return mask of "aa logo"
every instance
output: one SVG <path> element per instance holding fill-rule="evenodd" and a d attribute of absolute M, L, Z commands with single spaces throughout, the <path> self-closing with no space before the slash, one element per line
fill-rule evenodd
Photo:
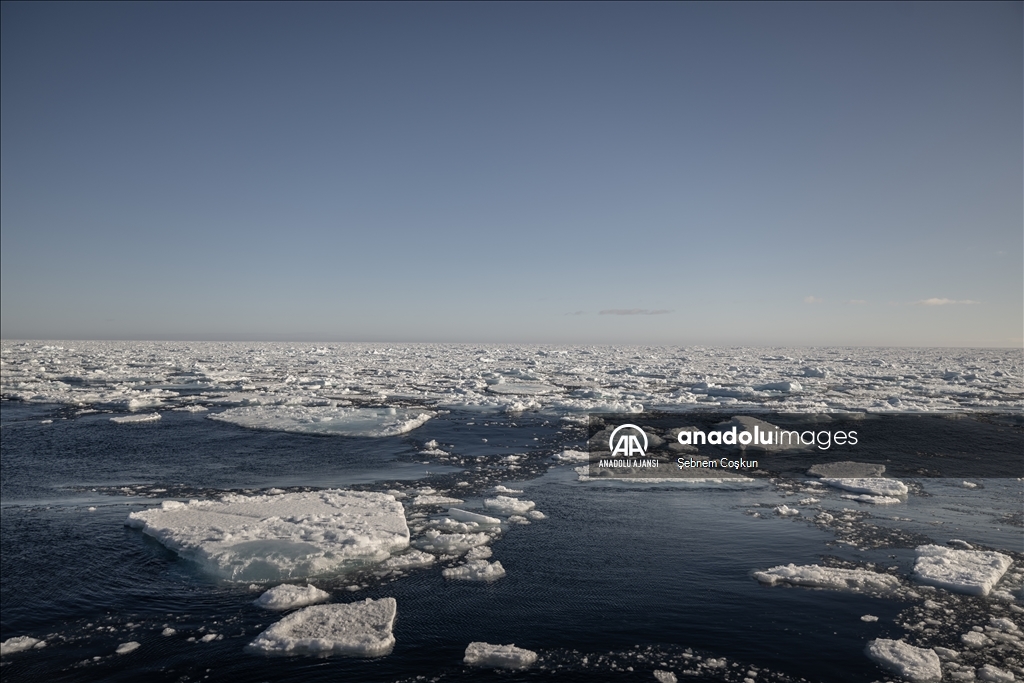
<path fill-rule="evenodd" d="M 619 455 L 626 457 L 644 457 L 648 446 L 648 438 L 645 432 L 638 426 L 631 424 L 624 424 L 614 429 L 609 438 L 609 446 L 612 457 Z M 642 446 L 637 436 L 642 437 Z M 627 430 L 620 435 L 621 430 Z"/>

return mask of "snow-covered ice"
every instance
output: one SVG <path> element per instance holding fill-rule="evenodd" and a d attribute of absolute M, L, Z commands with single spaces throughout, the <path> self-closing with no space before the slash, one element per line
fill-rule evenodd
<path fill-rule="evenodd" d="M 46 646 L 46 641 L 28 636 L 16 636 L 0 642 L 0 656 L 4 656 L 36 648 L 41 648 Z"/>
<path fill-rule="evenodd" d="M 456 521 L 465 522 L 470 522 L 482 525 L 496 525 L 501 523 L 500 519 L 456 508 L 449 508 L 448 512 L 448 516 Z"/>
<path fill-rule="evenodd" d="M 153 413 L 149 414 L 137 414 L 111 417 L 109 421 L 120 424 L 132 424 L 159 421 L 161 418 L 161 414 L 157 413 Z"/>
<path fill-rule="evenodd" d="M 116 649 L 114 654 L 121 655 L 130 653 L 139 648 L 142 645 L 138 642 L 134 641 L 128 641 L 130 642 L 121 643 Z"/>
<path fill-rule="evenodd" d="M 857 493 L 886 497 L 895 497 L 908 495 L 909 488 L 900 480 L 877 477 L 864 477 L 862 478 L 821 478 L 822 482 L 833 487 Z"/>
<path fill-rule="evenodd" d="M 844 494 L 839 498 L 865 503 L 877 505 L 890 505 L 904 502 L 899 498 L 887 496 L 882 496 L 866 494 Z"/>
<path fill-rule="evenodd" d="M 362 437 L 383 437 L 400 435 L 416 429 L 435 416 L 435 412 L 419 409 L 393 408 L 352 408 L 327 406 L 280 405 L 236 407 L 209 415 L 210 419 L 226 422 L 249 428 L 311 434 Z"/>
<path fill-rule="evenodd" d="M 392 632 L 397 605 L 394 598 L 387 597 L 377 600 L 367 599 L 361 602 L 310 606 L 289 614 L 262 632 L 249 646 L 254 650 L 268 653 L 291 655 L 343 655 L 367 657 L 376 657 L 389 654 L 396 642 Z"/>
<path fill-rule="evenodd" d="M 404 571 L 409 569 L 425 567 L 429 566 L 434 563 L 435 559 L 434 555 L 414 549 L 405 553 L 393 556 L 382 563 L 381 568 L 385 570 Z"/>
<path fill-rule="evenodd" d="M 932 545 L 924 545 L 916 548 L 917 557 L 914 568 L 914 577 L 917 581 L 955 592 L 973 595 L 987 595 L 1011 565 L 1012 561 L 1009 556 L 993 551 L 963 550 Z"/>
<path fill-rule="evenodd" d="M 496 645 L 483 642 L 471 642 L 465 650 L 464 663 L 471 666 L 495 668 L 518 669 L 528 668 L 536 663 L 538 656 L 536 652 L 527 649 L 515 647 L 514 644 L 504 645 Z"/>
<path fill-rule="evenodd" d="M 941 680 L 942 676 L 941 664 L 938 656 L 933 650 L 915 647 L 901 640 L 883 639 L 875 639 L 869 643 L 866 649 L 867 656 L 881 666 L 914 683 L 926 683 Z"/>
<path fill-rule="evenodd" d="M 505 515 L 518 514 L 523 514 L 535 507 L 535 503 L 532 501 L 518 499 L 508 496 L 500 495 L 494 498 L 487 498 L 484 502 L 486 508 L 490 511 Z"/>
<path fill-rule="evenodd" d="M 371 563 L 379 562 L 409 545 L 409 532 L 402 505 L 389 495 L 370 492 L 326 490 L 314 492 L 250 496 L 226 495 L 219 501 L 164 502 L 161 506 L 130 514 L 125 525 L 140 529 L 183 557 L 195 562 L 205 570 L 219 577 L 235 581 L 292 579 L 336 573 Z"/>
<path fill-rule="evenodd" d="M 849 569 L 826 567 L 815 565 L 790 565 L 772 567 L 765 571 L 757 571 L 752 574 L 759 582 L 771 586 L 782 584 L 829 589 L 888 593 L 897 590 L 900 585 L 899 579 L 894 576 L 863 569 Z"/>
<path fill-rule="evenodd" d="M 417 539 L 416 544 L 423 550 L 450 555 L 459 555 L 474 547 L 487 544 L 491 541 L 491 536 L 485 533 L 455 533 L 445 534 L 434 529 L 430 529 L 424 533 L 422 538 Z"/>
<path fill-rule="evenodd" d="M 443 578 L 461 580 L 490 582 L 505 577 L 505 570 L 499 561 L 489 562 L 485 559 L 477 559 L 469 561 L 462 565 L 442 570 Z"/>
<path fill-rule="evenodd" d="M 255 600 L 254 604 L 260 607 L 273 610 L 287 610 L 323 602 L 330 599 L 330 594 L 312 585 L 300 586 L 289 584 L 281 584 L 266 591 Z"/>

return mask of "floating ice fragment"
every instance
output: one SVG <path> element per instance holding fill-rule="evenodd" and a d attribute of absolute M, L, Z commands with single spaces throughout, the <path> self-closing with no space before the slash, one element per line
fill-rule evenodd
<path fill-rule="evenodd" d="M 248 647 L 261 652 L 290 655 L 310 654 L 317 655 L 344 655 L 370 657 L 386 655 L 392 650 L 395 642 L 392 630 L 396 612 L 396 600 L 389 598 L 344 604 L 317 605 L 306 607 L 285 617 L 262 632 Z"/>
<path fill-rule="evenodd" d="M 843 499 L 853 500 L 859 502 L 877 505 L 885 505 L 898 504 L 904 502 L 899 498 L 888 496 L 884 496 L 865 494 L 846 494 L 839 496 Z"/>
<path fill-rule="evenodd" d="M 823 482 L 830 486 L 858 493 L 891 497 L 902 496 L 908 494 L 908 487 L 900 480 L 874 477 L 865 477 L 863 478 L 822 478 Z"/>
<path fill-rule="evenodd" d="M 115 653 L 118 655 L 122 655 L 130 653 L 137 649 L 141 646 L 139 642 L 133 641 L 122 643 L 116 648 Z"/>
<path fill-rule="evenodd" d="M 914 569 L 914 577 L 917 581 L 955 592 L 973 595 L 987 595 L 1013 562 L 1010 557 L 994 551 L 960 550 L 933 545 L 924 545 L 916 548 L 917 556 Z"/>
<path fill-rule="evenodd" d="M 965 541 L 958 539 L 950 539 L 947 543 L 951 546 L 958 549 L 967 550 L 973 550 L 973 546 L 969 543 Z"/>
<path fill-rule="evenodd" d="M 409 546 L 409 533 L 402 505 L 388 495 L 371 492 L 327 490 L 314 492 L 254 496 L 226 495 L 219 501 L 164 502 L 161 507 L 130 513 L 126 526 L 137 528 L 214 575 L 236 581 L 292 579 L 337 573 L 384 560 L 393 552 Z"/>
<path fill-rule="evenodd" d="M 165 637 L 169 637 L 174 635 L 177 633 L 176 629 L 170 627 L 166 627 L 161 631 L 161 635 Z"/>
<path fill-rule="evenodd" d="M 521 500 L 507 496 L 498 496 L 495 498 L 489 498 L 484 501 L 485 507 L 498 513 L 507 515 L 512 514 L 522 514 L 530 510 L 535 507 L 534 501 Z"/>
<path fill-rule="evenodd" d="M 442 575 L 447 579 L 452 579 L 490 582 L 505 577 L 505 571 L 499 561 L 489 562 L 485 559 L 478 559 L 469 561 L 459 566 L 442 570 Z"/>
<path fill-rule="evenodd" d="M 897 577 L 862 569 L 848 569 L 824 567 L 815 564 L 800 566 L 793 564 L 777 566 L 764 571 L 757 571 L 752 574 L 759 582 L 772 586 L 780 584 L 787 584 L 799 586 L 843 590 L 882 592 L 891 592 L 899 589 L 899 581 Z"/>
<path fill-rule="evenodd" d="M 573 463 L 588 462 L 589 460 L 589 453 L 575 450 L 564 450 L 562 453 L 552 456 L 552 459 L 561 462 Z"/>
<path fill-rule="evenodd" d="M 874 615 L 866 614 L 860 617 L 860 620 L 866 622 L 878 622 L 878 617 Z"/>
<path fill-rule="evenodd" d="M 505 494 L 516 495 L 524 493 L 524 490 L 519 490 L 508 488 L 503 485 L 498 485 L 494 487 L 494 492 L 501 494 Z M 518 459 L 516 456 L 508 456 L 510 457 Z"/>
<path fill-rule="evenodd" d="M 443 534 L 435 530 L 429 530 L 416 543 L 424 550 L 451 555 L 459 555 L 474 547 L 487 544 L 492 538 L 484 533 L 461 533 Z"/>
<path fill-rule="evenodd" d="M 933 650 L 920 648 L 908 644 L 901 640 L 877 639 L 869 643 L 866 650 L 867 656 L 881 666 L 914 683 L 924 683 L 941 680 L 942 676 L 941 664 L 938 656 Z"/>
<path fill-rule="evenodd" d="M 27 636 L 16 636 L 8 639 L 0 643 L 0 656 L 4 656 L 36 648 L 41 648 L 46 646 L 46 641 Z"/>
<path fill-rule="evenodd" d="M 483 525 L 496 525 L 501 523 L 501 519 L 467 511 L 457 508 L 449 508 L 448 513 L 449 517 L 457 521 L 466 522 L 472 522 Z"/>
<path fill-rule="evenodd" d="M 982 633 L 974 631 L 969 631 L 969 632 L 961 636 L 961 641 L 967 646 L 976 648 L 985 646 L 990 640 Z"/>
<path fill-rule="evenodd" d="M 404 554 L 394 556 L 382 563 L 381 567 L 386 570 L 390 570 L 403 571 L 408 569 L 424 567 L 431 565 L 435 560 L 434 555 L 417 550 L 411 550 Z"/>
<path fill-rule="evenodd" d="M 547 516 L 539 510 L 534 509 L 527 512 L 526 516 L 532 520 L 541 520 L 546 519 Z"/>
<path fill-rule="evenodd" d="M 413 506 L 441 505 L 445 505 L 464 502 L 464 500 L 437 494 L 428 494 L 426 495 L 419 495 L 414 498 L 412 502 Z"/>
<path fill-rule="evenodd" d="M 677 676 L 672 672 L 661 670 L 655 670 L 653 673 L 654 678 L 660 683 L 678 683 Z"/>
<path fill-rule="evenodd" d="M 1016 680 L 1014 673 L 998 668 L 991 664 L 985 664 L 976 671 L 977 678 L 982 681 L 986 681 L 996 683 L 1011 683 Z"/>
<path fill-rule="evenodd" d="M 463 662 L 471 666 L 514 669 L 523 669 L 533 665 L 537 660 L 537 653 L 523 648 L 516 648 L 514 644 L 504 645 L 495 645 L 483 642 L 472 642 L 467 646 Z"/>
<path fill-rule="evenodd" d="M 798 509 L 790 508 L 786 505 L 783 504 L 774 508 L 775 513 L 781 516 L 796 516 L 800 515 L 800 511 Z"/>
<path fill-rule="evenodd" d="M 417 429 L 437 414 L 423 409 L 389 408 L 351 408 L 327 406 L 273 405 L 269 406 L 248 406 L 228 409 L 220 413 L 209 415 L 210 419 L 226 422 L 249 428 L 301 433 L 369 437 L 395 436 Z"/>
<path fill-rule="evenodd" d="M 149 414 L 143 414 L 119 416 L 110 418 L 110 421 L 119 424 L 127 424 L 151 422 L 156 421 L 161 419 L 161 414 L 157 413 L 153 413 Z"/>
<path fill-rule="evenodd" d="M 199 640 L 199 642 L 208 643 L 217 640 L 222 640 L 224 635 L 211 632 L 203 636 Z"/>
<path fill-rule="evenodd" d="M 287 584 L 281 584 L 268 590 L 255 600 L 253 604 L 271 610 L 286 610 L 319 603 L 330 599 L 330 594 L 312 585 L 302 586 Z"/>

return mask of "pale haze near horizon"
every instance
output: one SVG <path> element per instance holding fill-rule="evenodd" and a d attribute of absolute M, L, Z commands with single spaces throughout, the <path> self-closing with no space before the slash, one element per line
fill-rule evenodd
<path fill-rule="evenodd" d="M 804 345 L 1021 346 L 1024 323 L 1024 85 L 1021 4 L 4 4 L 2 10 L 2 144 L 0 148 L 0 323 L 4 339 L 156 339 Z"/>

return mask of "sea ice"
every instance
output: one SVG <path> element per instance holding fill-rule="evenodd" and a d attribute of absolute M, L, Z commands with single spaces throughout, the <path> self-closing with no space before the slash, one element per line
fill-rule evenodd
<path fill-rule="evenodd" d="M 485 499 L 484 503 L 486 508 L 500 514 L 508 515 L 513 514 L 523 514 L 535 507 L 535 503 L 532 501 L 518 499 L 508 496 L 499 496 L 492 498 Z"/>
<path fill-rule="evenodd" d="M 908 644 L 901 640 L 877 639 L 869 643 L 866 650 L 867 656 L 881 666 L 914 683 L 924 683 L 941 680 L 942 676 L 941 664 L 938 656 L 933 650 L 920 648 Z"/>
<path fill-rule="evenodd" d="M 151 422 L 160 420 L 162 416 L 158 413 L 152 413 L 148 414 L 137 414 L 111 417 L 109 421 L 120 424 L 129 424 Z"/>
<path fill-rule="evenodd" d="M 268 590 L 255 600 L 254 604 L 260 607 L 273 610 L 286 610 L 310 605 L 325 601 L 330 599 L 330 594 L 311 585 L 301 586 L 286 584 L 282 584 Z"/>
<path fill-rule="evenodd" d="M 449 508 L 448 512 L 448 516 L 456 521 L 465 522 L 471 522 L 483 525 L 496 525 L 501 523 L 501 519 L 467 511 L 457 508 Z"/>
<path fill-rule="evenodd" d="M 478 559 L 469 561 L 462 565 L 442 570 L 443 578 L 453 579 L 490 582 L 502 578 L 505 574 L 505 570 L 499 561 L 489 562 L 485 559 Z"/>
<path fill-rule="evenodd" d="M 183 557 L 193 561 L 212 574 L 233 581 L 293 579 L 341 572 L 351 568 L 385 560 L 391 553 L 409 546 L 409 532 L 402 505 L 391 496 L 372 492 L 328 490 L 313 492 L 252 496 L 226 495 L 220 501 L 164 502 L 160 507 L 131 513 L 126 521 L 127 526 L 140 529 Z"/>
<path fill-rule="evenodd" d="M 381 567 L 386 570 L 404 571 L 404 570 L 429 566 L 434 563 L 435 557 L 428 553 L 413 549 L 406 553 L 393 556 L 382 563 Z"/>
<path fill-rule="evenodd" d="M 0 643 L 0 656 L 4 656 L 36 648 L 41 648 L 46 646 L 46 641 L 27 636 L 16 636 L 8 639 Z"/>
<path fill-rule="evenodd" d="M 914 569 L 914 577 L 917 581 L 955 592 L 982 596 L 987 595 L 1011 565 L 1012 561 L 1010 557 L 994 551 L 961 550 L 934 545 L 924 545 L 916 548 L 917 556 Z"/>
<path fill-rule="evenodd" d="M 897 577 L 862 569 L 848 569 L 825 567 L 814 564 L 801 566 L 791 564 L 783 566 L 777 566 L 764 571 L 757 571 L 752 574 L 759 582 L 772 586 L 785 583 L 798 586 L 844 590 L 876 592 L 891 592 L 897 590 L 900 584 Z"/>
<path fill-rule="evenodd" d="M 529 650 L 515 647 L 514 644 L 504 645 L 495 645 L 483 642 L 471 642 L 465 650 L 464 663 L 470 666 L 516 669 L 526 668 L 536 663 L 538 657 L 536 652 Z"/>
<path fill-rule="evenodd" d="M 996 683 L 1011 683 L 1016 680 L 1014 673 L 998 668 L 991 664 L 985 664 L 976 671 L 978 680 Z"/>
<path fill-rule="evenodd" d="M 301 433 L 365 437 L 383 437 L 399 435 L 417 429 L 437 413 L 420 409 L 396 408 L 353 408 L 326 406 L 280 405 L 265 406 L 249 406 L 234 408 L 210 415 L 210 419 L 226 422 L 249 428 Z"/>
<path fill-rule="evenodd" d="M 491 537 L 486 533 L 458 533 L 444 534 L 432 529 L 425 532 L 422 538 L 417 540 L 417 545 L 424 550 L 450 555 L 459 555 L 474 547 L 490 543 Z"/>
<path fill-rule="evenodd" d="M 904 502 L 899 498 L 866 494 L 845 494 L 840 496 L 843 499 L 854 500 L 854 501 L 878 505 L 885 505 L 898 504 Z"/>
<path fill-rule="evenodd" d="M 133 641 L 122 643 L 116 648 L 115 653 L 118 655 L 122 655 L 130 653 L 137 649 L 141 646 L 139 642 Z"/>
<path fill-rule="evenodd" d="M 854 492 L 877 496 L 894 497 L 907 495 L 909 488 L 900 480 L 876 477 L 861 477 L 859 478 L 823 478 L 822 482 L 830 486 Z"/>
<path fill-rule="evenodd" d="M 268 653 L 292 655 L 308 654 L 319 655 L 342 655 L 374 657 L 390 654 L 395 642 L 392 630 L 396 612 L 396 600 L 388 597 L 377 600 L 367 599 L 361 602 L 310 606 L 290 614 L 263 631 L 250 645 L 252 649 Z"/>
<path fill-rule="evenodd" d="M 781 516 L 798 516 L 801 514 L 798 509 L 790 508 L 786 505 L 783 504 L 774 508 L 775 513 Z"/>
<path fill-rule="evenodd" d="M 674 672 L 659 670 L 655 670 L 653 673 L 654 678 L 660 683 L 678 683 L 678 679 Z"/>
<path fill-rule="evenodd" d="M 463 502 L 463 500 L 439 494 L 423 494 L 415 497 L 411 503 L 415 506 L 440 505 L 446 505 Z"/>

